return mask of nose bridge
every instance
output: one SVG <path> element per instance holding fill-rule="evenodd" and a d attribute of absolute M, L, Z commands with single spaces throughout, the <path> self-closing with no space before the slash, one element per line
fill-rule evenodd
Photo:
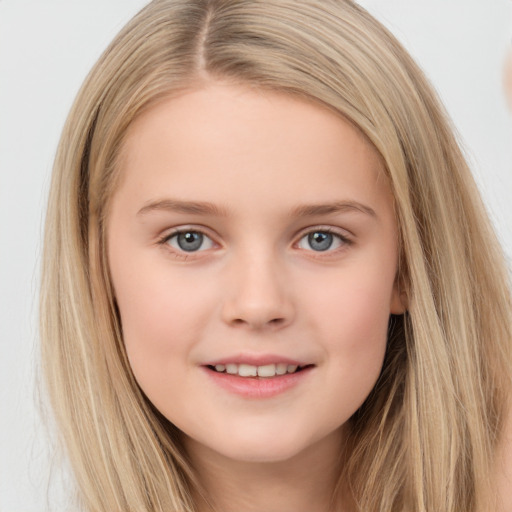
<path fill-rule="evenodd" d="M 229 270 L 229 283 L 225 295 L 223 307 L 223 316 L 225 321 L 232 325 L 243 325 L 253 329 L 268 326 L 281 327 L 289 323 L 293 316 L 293 309 L 289 288 L 286 282 L 286 274 L 282 259 L 269 247 L 263 247 L 261 245 L 256 248 L 249 246 L 239 250 L 232 257 Z"/>

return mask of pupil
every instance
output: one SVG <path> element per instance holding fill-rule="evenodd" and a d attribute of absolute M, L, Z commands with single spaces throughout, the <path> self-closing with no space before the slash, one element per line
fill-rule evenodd
<path fill-rule="evenodd" d="M 178 235 L 177 241 L 179 246 L 182 250 L 190 252 L 198 249 L 201 247 L 203 240 L 203 236 L 201 233 L 193 232 L 185 232 L 187 233 L 182 233 Z"/>
<path fill-rule="evenodd" d="M 323 232 L 316 232 L 308 235 L 308 240 L 310 247 L 314 250 L 319 251 L 323 251 L 327 250 L 331 247 L 333 240 L 333 235 L 329 233 Z"/>

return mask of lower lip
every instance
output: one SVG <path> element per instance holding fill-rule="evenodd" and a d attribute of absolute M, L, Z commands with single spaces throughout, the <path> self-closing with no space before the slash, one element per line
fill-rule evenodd
<path fill-rule="evenodd" d="M 206 367 L 203 367 L 207 374 L 217 385 L 231 393 L 247 398 L 260 398 L 258 399 L 270 398 L 282 394 L 298 385 L 309 376 L 314 367 L 307 367 L 296 373 L 264 378 L 256 377 L 242 377 L 230 374 L 217 372 Z"/>

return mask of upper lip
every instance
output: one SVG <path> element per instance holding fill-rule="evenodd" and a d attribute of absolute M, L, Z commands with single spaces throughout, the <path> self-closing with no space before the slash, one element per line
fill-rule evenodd
<path fill-rule="evenodd" d="M 298 360 L 283 356 L 272 354 L 241 354 L 221 358 L 207 362 L 204 366 L 211 366 L 233 364 L 244 364 L 254 366 L 263 366 L 273 364 L 283 364 L 301 366 L 305 366 L 311 364 L 311 363 Z"/>

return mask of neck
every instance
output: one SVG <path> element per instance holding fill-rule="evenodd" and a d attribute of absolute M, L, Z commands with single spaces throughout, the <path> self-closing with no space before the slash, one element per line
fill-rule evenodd
<path fill-rule="evenodd" d="M 287 512 L 348 512 L 352 509 L 347 503 L 343 504 L 340 491 L 337 487 L 340 471 L 340 455 L 342 451 L 342 434 L 337 431 L 288 460 L 273 462 L 249 462 L 230 459 L 190 439 L 186 439 L 185 444 L 203 489 L 204 499 L 197 493 L 195 497 L 199 512 Z"/>

